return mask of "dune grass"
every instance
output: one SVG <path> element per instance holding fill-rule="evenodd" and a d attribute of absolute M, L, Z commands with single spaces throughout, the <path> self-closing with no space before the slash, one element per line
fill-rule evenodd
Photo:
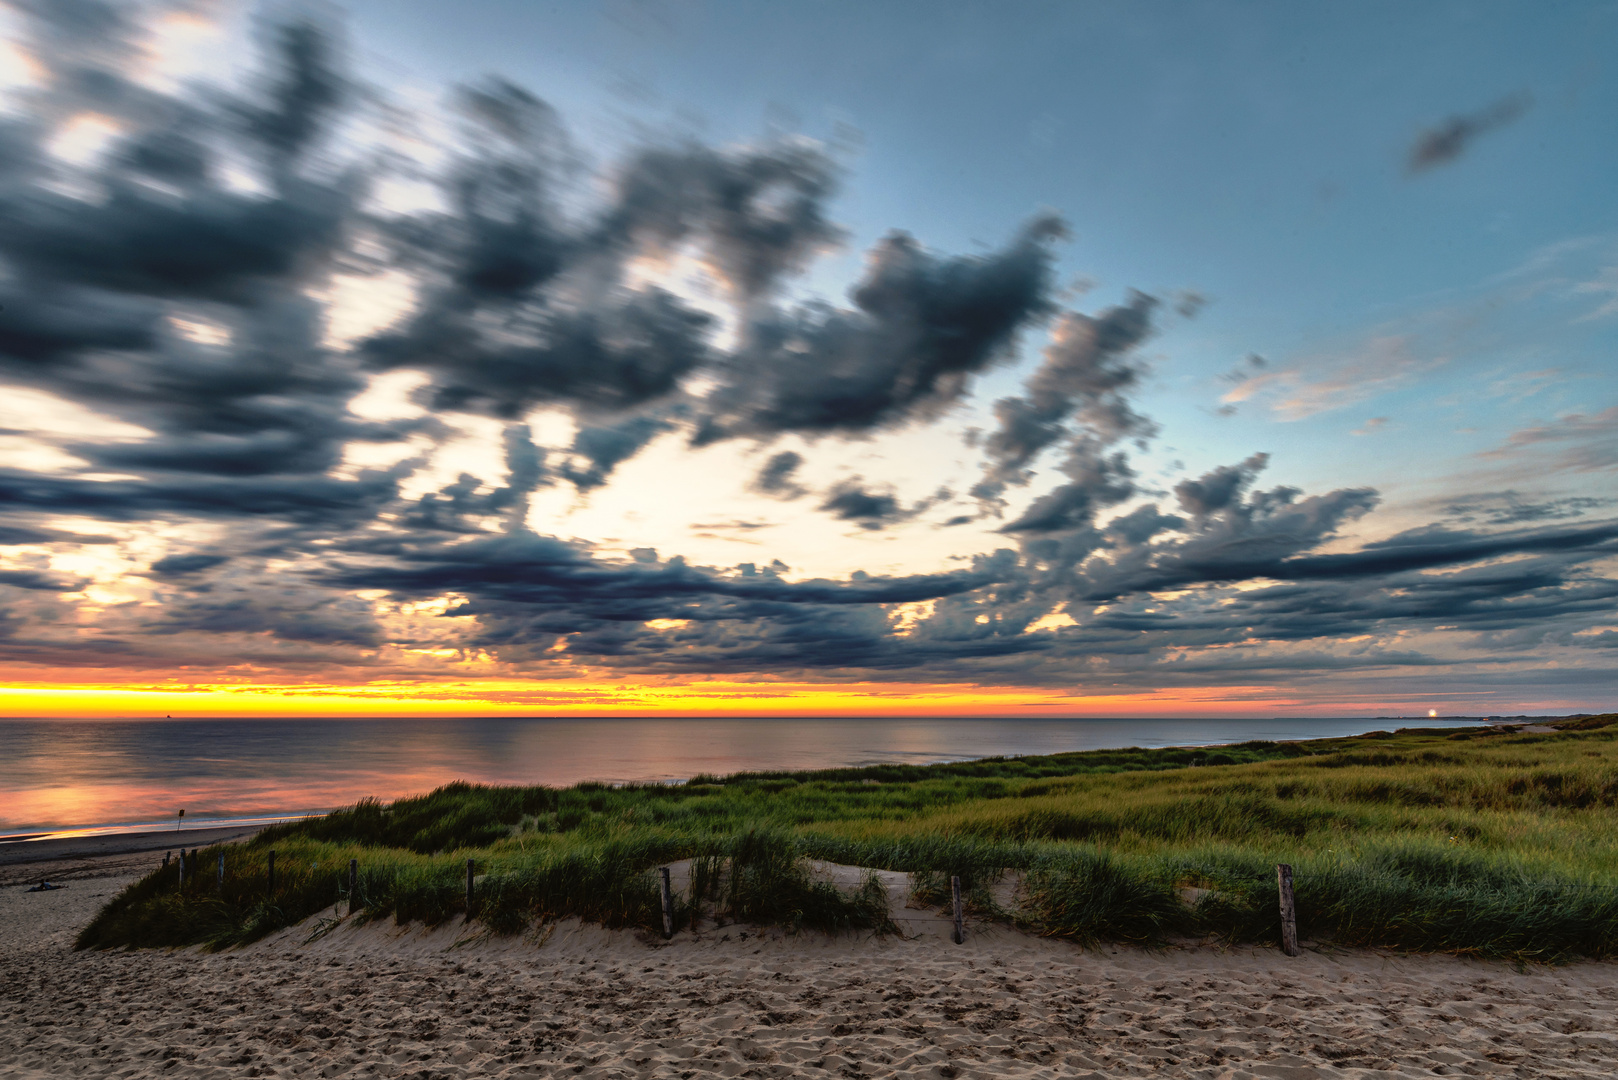
<path fill-rule="evenodd" d="M 1083 940 L 1150 942 L 1185 934 L 1259 943 L 1279 938 L 1274 863 L 1294 865 L 1301 934 L 1316 941 L 1551 961 L 1618 954 L 1618 719 L 1618 715 L 1560 722 L 1555 733 L 1418 729 L 1292 744 L 1253 743 L 1202 750 L 1108 751 L 949 764 L 699 777 L 684 785 L 496 788 L 456 784 L 387 806 L 369 800 L 325 817 L 266 830 L 249 845 L 227 849 L 227 885 L 214 889 L 214 848 L 202 851 L 204 875 L 180 888 L 174 869 L 141 879 L 113 901 L 80 936 L 79 947 L 241 944 L 348 899 L 348 859 L 361 866 L 356 918 L 435 924 L 467 916 L 463 877 L 470 858 L 478 876 L 471 916 L 489 931 L 508 933 L 573 915 L 610 926 L 661 929 L 655 866 L 692 858 L 692 885 L 677 899 L 677 923 L 704 918 L 825 929 L 886 929 L 886 902 L 876 881 L 845 894 L 808 872 L 808 858 L 912 873 L 917 895 L 943 903 L 950 875 L 959 875 L 979 916 L 1012 919 L 1034 932 Z M 1022 882 L 1015 905 L 1002 906 L 993 887 L 1011 872 Z M 266 857 L 277 850 L 277 892 L 266 894 Z"/>

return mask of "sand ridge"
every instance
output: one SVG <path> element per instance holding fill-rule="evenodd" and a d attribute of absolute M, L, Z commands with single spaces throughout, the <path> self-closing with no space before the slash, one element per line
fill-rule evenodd
<path fill-rule="evenodd" d="M 1618 1075 L 1618 964 L 1583 964 L 1554 969 L 1358 952 L 1287 959 L 1274 949 L 1085 949 L 976 925 L 964 947 L 947 941 L 947 919 L 911 908 L 905 937 L 794 935 L 739 926 L 707 927 L 664 944 L 657 936 L 563 922 L 522 937 L 493 938 L 457 921 L 436 930 L 313 920 L 245 949 L 209 955 L 192 950 L 72 953 L 72 935 L 129 877 L 81 878 L 57 893 L 0 888 L 0 1077 L 398 1077 L 419 1080 L 482 1077 L 1065 1077 L 1144 1076 L 1307 1078 L 1470 1075 L 1587 1077 Z"/>

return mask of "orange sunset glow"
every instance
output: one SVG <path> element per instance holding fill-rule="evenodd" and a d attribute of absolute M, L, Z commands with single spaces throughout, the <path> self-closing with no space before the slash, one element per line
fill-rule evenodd
<path fill-rule="evenodd" d="M 635 716 L 897 716 L 1120 716 L 1245 715 L 1253 712 L 1257 701 L 1266 712 L 1297 704 L 1262 687 L 1222 688 L 1195 693 L 1123 693 L 1112 695 L 1072 695 L 1019 687 L 951 687 L 859 682 L 838 685 L 690 680 L 595 682 L 514 680 L 481 682 L 435 681 L 428 686 L 394 683 L 342 686 L 251 684 L 123 685 L 14 685 L 0 689 L 0 709 L 5 715 L 72 718 L 230 717 Z"/>

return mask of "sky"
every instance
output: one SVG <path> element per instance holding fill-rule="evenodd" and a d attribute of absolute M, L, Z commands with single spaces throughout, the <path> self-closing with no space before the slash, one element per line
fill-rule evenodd
<path fill-rule="evenodd" d="M 1618 686 L 1618 202 L 1618 5 L 1157 3 L 354 2 L 347 5 L 33 0 L 0 9 L 0 715 L 1482 715 L 1610 709 Z"/>

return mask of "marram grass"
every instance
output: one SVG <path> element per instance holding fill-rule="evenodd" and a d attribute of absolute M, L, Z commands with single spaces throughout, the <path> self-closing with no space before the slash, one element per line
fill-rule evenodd
<path fill-rule="evenodd" d="M 1294 865 L 1300 933 L 1309 941 L 1552 961 L 1618 955 L 1618 719 L 1618 714 L 1563 723 L 1550 735 L 1486 729 L 1416 730 L 1293 744 L 1255 743 L 1203 750 L 1109 751 L 950 764 L 700 777 L 685 785 L 498 788 L 456 784 L 387 806 L 371 801 L 310 821 L 271 828 L 247 845 L 202 851 L 203 873 L 181 889 L 173 866 L 134 883 L 79 936 L 78 947 L 237 945 L 305 919 L 347 896 L 349 858 L 361 865 L 356 918 L 435 924 L 466 917 L 465 864 L 475 864 L 474 923 L 502 934 L 572 915 L 614 927 L 662 928 L 656 866 L 692 858 L 692 884 L 676 900 L 676 921 L 735 920 L 808 929 L 889 929 L 881 887 L 873 879 L 849 894 L 810 874 L 809 858 L 912 873 L 917 895 L 942 903 L 956 874 L 980 916 L 1007 918 L 1034 932 L 1082 941 L 1152 942 L 1185 935 L 1264 943 L 1279 938 L 1274 864 Z M 277 889 L 267 894 L 266 858 L 277 851 Z M 227 856 L 226 887 L 215 891 L 214 858 Z M 1012 902 L 998 885 L 1010 873 L 1021 883 Z"/>

